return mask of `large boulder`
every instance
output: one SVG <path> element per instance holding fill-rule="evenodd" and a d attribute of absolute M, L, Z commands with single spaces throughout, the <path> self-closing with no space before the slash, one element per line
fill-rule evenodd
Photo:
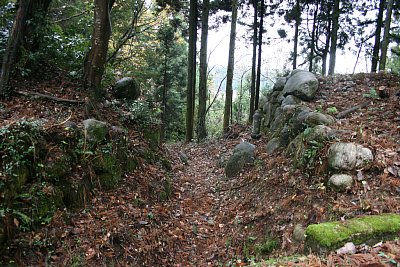
<path fill-rule="evenodd" d="M 318 80 L 315 75 L 310 72 L 304 71 L 299 71 L 292 75 L 287 81 L 283 90 L 283 96 L 293 95 L 305 101 L 309 101 L 314 98 L 318 88 L 319 84 Z"/>
<path fill-rule="evenodd" d="M 124 77 L 116 82 L 116 83 L 113 87 L 113 93 L 116 98 L 121 99 L 136 100 L 140 95 L 140 90 L 136 80 L 130 77 Z"/>
<path fill-rule="evenodd" d="M 373 155 L 370 149 L 364 147 L 358 144 L 352 143 L 345 143 L 339 142 L 332 145 L 331 146 L 328 151 L 328 159 L 329 165 L 332 169 L 339 170 L 353 170 L 361 168 L 366 166 L 374 160 Z"/>
<path fill-rule="evenodd" d="M 247 163 L 252 163 L 254 160 L 254 156 L 255 146 L 252 144 L 247 142 L 243 142 L 239 144 L 234 148 L 233 154 L 229 159 L 225 167 L 225 173 L 226 177 L 230 178 L 235 176 L 238 175 L 245 165 Z"/>

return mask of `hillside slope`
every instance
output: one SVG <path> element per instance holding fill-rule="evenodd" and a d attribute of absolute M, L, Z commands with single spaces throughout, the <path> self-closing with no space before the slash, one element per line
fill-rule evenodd
<path fill-rule="evenodd" d="M 368 170 L 359 170 L 354 188 L 343 193 L 337 193 L 326 187 L 326 161 L 323 156 L 329 144 L 319 150 L 314 156 L 322 161 L 314 170 L 294 169 L 282 150 L 269 156 L 264 150 L 269 137 L 264 136 L 258 141 L 251 140 L 249 127 L 234 125 L 229 139 L 223 138 L 208 141 L 202 144 L 177 144 L 167 145 L 161 149 L 171 160 L 171 172 L 165 172 L 160 162 L 140 161 L 140 167 L 131 173 L 127 173 L 119 186 L 112 190 L 96 191 L 83 208 L 73 210 L 59 209 L 49 224 L 18 234 L 1 249 L 0 263 L 21 266 L 182 266 L 244 266 L 248 265 L 267 266 L 273 265 L 294 266 L 393 266 L 400 263 L 400 244 L 398 240 L 379 244 L 375 247 L 359 246 L 355 255 L 314 255 L 298 256 L 305 253 L 303 243 L 294 241 L 293 232 L 296 225 L 304 226 L 325 221 L 345 220 L 362 215 L 389 213 L 400 214 L 400 143 L 399 77 L 394 74 L 372 74 L 342 75 L 320 79 L 320 88 L 315 101 L 310 104 L 313 109 L 334 114 L 365 102 L 364 107 L 348 115 L 332 127 L 347 131 L 343 141 L 357 142 L 373 150 L 375 160 Z M 45 119 L 49 126 L 60 123 L 69 118 L 78 121 L 85 118 L 85 112 L 80 105 L 66 105 L 45 100 L 20 97 L 3 103 L 1 126 L 29 117 Z M 247 166 L 239 176 L 229 179 L 225 178 L 222 161 L 230 156 L 234 147 L 244 139 L 256 145 L 256 158 L 254 164 Z M 37 92 L 56 95 L 61 98 L 85 100 L 85 93 L 75 91 L 76 86 L 51 82 L 20 86 Z M 169 199 L 155 199 L 151 197 L 154 183 L 165 180 L 167 176 L 172 183 L 164 183 L 165 190 L 171 193 Z M 103 107 L 104 120 L 123 126 L 118 114 L 108 107 Z M 379 91 L 386 91 L 383 99 L 377 95 Z M 137 133 L 139 143 L 141 134 Z"/>

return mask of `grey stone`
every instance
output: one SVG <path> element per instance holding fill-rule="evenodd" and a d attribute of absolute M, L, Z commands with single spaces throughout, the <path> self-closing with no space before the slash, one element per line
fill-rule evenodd
<path fill-rule="evenodd" d="M 354 244 L 355 243 L 349 242 L 344 245 L 344 246 L 340 248 L 336 251 L 338 255 L 349 254 L 355 254 L 356 252 L 356 248 Z"/>
<path fill-rule="evenodd" d="M 259 101 L 259 105 L 257 106 L 263 108 L 264 106 L 268 101 L 268 97 L 265 95 L 261 95 Z"/>
<path fill-rule="evenodd" d="M 283 90 L 283 95 L 285 96 L 289 95 L 293 95 L 305 101 L 309 101 L 314 98 L 318 88 L 319 84 L 318 80 L 315 75 L 310 72 L 304 71 L 300 71 L 292 75 L 288 80 Z"/>
<path fill-rule="evenodd" d="M 266 152 L 269 154 L 271 154 L 277 150 L 280 146 L 279 138 L 274 138 L 272 139 L 267 143 L 266 148 Z"/>
<path fill-rule="evenodd" d="M 269 127 L 271 122 L 272 122 L 273 118 L 272 117 L 272 109 L 273 107 L 271 103 L 267 102 L 266 102 L 263 107 L 264 119 L 264 127 Z"/>
<path fill-rule="evenodd" d="M 181 161 L 184 165 L 188 165 L 189 161 L 189 157 L 183 152 L 179 152 L 179 157 Z"/>
<path fill-rule="evenodd" d="M 361 168 L 366 166 L 374 160 L 373 155 L 370 149 L 364 147 L 358 144 L 352 143 L 345 143 L 339 142 L 332 145 L 331 146 L 328 151 L 328 159 L 329 165 L 332 169 L 339 170 L 353 170 Z"/>
<path fill-rule="evenodd" d="M 225 175 L 229 178 L 238 175 L 246 163 L 252 163 L 254 160 L 254 156 L 255 146 L 252 144 L 248 142 L 241 142 L 241 143 L 237 145 L 234 149 L 233 154 L 229 159 L 226 164 L 225 169 Z"/>
<path fill-rule="evenodd" d="M 345 174 L 335 174 L 331 176 L 328 181 L 328 186 L 329 186 L 336 191 L 340 192 L 344 192 L 345 191 L 353 185 L 353 180 L 352 176 Z"/>
<path fill-rule="evenodd" d="M 287 81 L 287 78 L 285 77 L 280 77 L 279 79 L 278 77 L 273 87 L 273 91 L 281 91 L 283 90 L 285 85 Z"/>
<path fill-rule="evenodd" d="M 308 71 L 300 69 L 294 69 L 294 71 L 293 69 L 289 75 L 289 78 L 298 73 L 303 72 L 308 72 Z"/>
<path fill-rule="evenodd" d="M 289 96 L 286 96 L 283 100 L 281 104 L 281 107 L 284 107 L 288 105 L 296 105 L 301 103 L 301 99 L 298 98 L 298 97 L 291 95 L 287 95 Z"/>
<path fill-rule="evenodd" d="M 225 167 L 225 173 L 226 177 L 230 178 L 235 176 L 238 175 L 243 168 L 248 161 L 249 163 L 249 154 L 244 151 L 239 151 L 241 152 L 234 153 L 229 159 Z"/>
<path fill-rule="evenodd" d="M 116 82 L 116 83 L 113 87 L 113 93 L 116 98 L 123 99 L 136 100 L 140 95 L 140 90 L 136 80 L 130 77 L 124 77 Z"/>
<path fill-rule="evenodd" d="M 292 236 L 294 240 L 298 242 L 302 242 L 305 241 L 306 238 L 305 233 L 305 228 L 300 224 L 296 224 L 294 228 Z"/>
<path fill-rule="evenodd" d="M 235 154 L 243 152 L 246 154 L 247 154 L 247 162 L 252 162 L 253 158 L 254 160 L 255 145 L 252 144 L 248 142 L 242 142 L 236 146 L 235 147 L 233 151 L 234 155 Z"/>
<path fill-rule="evenodd" d="M 318 125 L 308 130 L 310 131 L 305 132 L 305 138 L 310 141 L 311 140 L 319 142 L 323 142 L 329 140 L 330 140 L 336 137 L 336 132 L 329 127 L 324 125 Z"/>
<path fill-rule="evenodd" d="M 335 123 L 336 122 L 335 118 L 329 115 L 318 112 L 311 112 L 306 116 L 305 121 L 305 123 L 309 126 L 326 125 L 331 125 Z"/>
<path fill-rule="evenodd" d="M 86 139 L 92 142 L 98 143 L 103 142 L 108 132 L 107 124 L 104 122 L 93 119 L 88 119 L 83 121 L 84 128 Z"/>

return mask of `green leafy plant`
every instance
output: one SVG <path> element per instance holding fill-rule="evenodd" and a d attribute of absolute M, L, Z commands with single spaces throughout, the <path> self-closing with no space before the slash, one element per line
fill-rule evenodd
<path fill-rule="evenodd" d="M 257 244 L 255 246 L 255 250 L 257 254 L 261 255 L 265 255 L 270 253 L 275 249 L 277 248 L 279 244 L 278 241 L 273 238 L 269 237 L 266 237 L 263 243 Z"/>
<path fill-rule="evenodd" d="M 373 87 L 371 87 L 369 91 L 369 93 L 365 93 L 364 92 L 363 97 L 367 98 L 378 99 L 379 97 L 379 96 L 375 88 Z"/>
<path fill-rule="evenodd" d="M 318 157 L 318 154 L 320 150 L 324 145 L 324 144 L 314 140 L 308 142 L 308 145 L 305 151 L 304 152 L 303 157 L 301 160 L 301 164 L 309 169 L 312 169 L 314 166 L 316 162 L 319 162 L 321 164 L 322 164 L 322 160 Z"/>
<path fill-rule="evenodd" d="M 334 106 L 332 107 L 330 107 L 326 109 L 327 113 L 334 114 L 336 114 L 338 111 L 336 107 Z"/>

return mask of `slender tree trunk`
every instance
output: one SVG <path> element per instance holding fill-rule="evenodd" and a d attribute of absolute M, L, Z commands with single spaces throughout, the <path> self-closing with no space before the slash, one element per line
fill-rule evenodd
<path fill-rule="evenodd" d="M 190 0 L 189 23 L 189 35 L 188 66 L 187 91 L 187 97 L 186 120 L 186 130 L 185 141 L 190 142 L 193 138 L 194 115 L 195 99 L 196 72 L 196 52 L 197 30 L 197 0 Z"/>
<path fill-rule="evenodd" d="M 255 110 L 259 109 L 258 108 L 261 82 L 261 75 L 262 55 L 262 45 L 263 41 L 262 36 L 263 30 L 264 10 L 264 0 L 261 0 L 261 13 L 259 30 L 258 41 L 258 54 L 257 73 L 256 87 L 255 94 Z"/>
<path fill-rule="evenodd" d="M 163 85 L 162 102 L 161 125 L 160 138 L 160 139 L 163 143 L 165 141 L 166 137 L 166 127 L 167 123 L 166 119 L 167 111 L 167 103 L 168 83 L 168 77 L 167 73 L 168 67 L 168 61 L 169 49 L 168 44 L 169 40 L 164 40 L 166 51 L 165 49 L 164 62 Z"/>
<path fill-rule="evenodd" d="M 295 14 L 296 12 L 295 25 L 295 32 L 294 41 L 293 60 L 293 70 L 297 68 L 297 64 L 298 46 L 299 32 L 299 28 L 301 20 L 300 1 L 301 0 L 296 0 L 296 5 L 295 10 L 296 8 Z"/>
<path fill-rule="evenodd" d="M 386 66 L 387 54 L 388 47 L 390 38 L 390 30 L 393 5 L 393 0 L 388 0 L 386 17 L 385 22 L 384 29 L 384 33 L 382 43 L 381 54 L 379 64 L 379 69 L 380 71 L 384 71 Z"/>
<path fill-rule="evenodd" d="M 207 50 L 208 30 L 209 8 L 209 0 L 203 0 L 202 25 L 201 39 L 200 58 L 199 88 L 198 111 L 198 119 L 197 138 L 198 142 L 204 140 L 207 136 L 206 123 L 207 89 Z"/>
<path fill-rule="evenodd" d="M 376 72 L 377 70 L 379 60 L 380 42 L 381 35 L 381 31 L 383 24 L 383 16 L 385 4 L 385 0 L 381 0 L 379 6 L 378 18 L 377 19 L 375 35 L 375 43 L 374 43 L 372 59 L 371 72 Z"/>
<path fill-rule="evenodd" d="M 338 31 L 339 27 L 340 7 L 340 0 L 335 0 L 334 3 L 333 13 L 332 26 L 331 41 L 330 39 L 331 45 L 329 61 L 329 69 L 328 74 L 332 76 L 335 72 L 336 57 L 337 43 Z"/>
<path fill-rule="evenodd" d="M 331 31 L 332 20 L 330 19 L 329 18 L 328 25 L 328 30 L 327 32 L 325 44 L 325 48 L 323 52 L 322 59 L 322 74 L 324 77 L 327 73 L 327 60 L 330 47 Z"/>
<path fill-rule="evenodd" d="M 86 57 L 84 65 L 84 73 L 83 77 L 84 81 L 84 86 L 88 91 L 89 89 L 92 102 L 96 102 L 102 97 L 101 83 L 105 68 L 105 65 L 107 57 L 108 45 L 111 34 L 111 22 L 110 13 L 114 0 L 95 0 L 93 32 L 91 40 L 91 47 Z"/>
<path fill-rule="evenodd" d="M 313 16 L 313 22 L 311 40 L 311 48 L 309 62 L 309 71 L 312 72 L 313 70 L 313 64 L 315 47 L 316 37 L 317 20 L 318 10 L 318 3 L 317 1 L 315 8 Z"/>
<path fill-rule="evenodd" d="M 51 0 L 19 0 L 16 6 L 18 7 L 11 32 L 8 39 L 7 45 L 2 62 L 2 65 L 0 75 L 0 98 L 12 93 L 10 86 L 10 79 L 14 72 L 19 59 L 19 53 L 21 46 L 25 46 L 26 51 L 30 51 L 35 48 L 37 49 L 41 40 L 38 39 L 31 36 L 38 26 L 42 25 L 48 10 Z M 26 41 L 27 38 L 32 39 L 29 46 L 27 46 Z"/>
<path fill-rule="evenodd" d="M 236 34 L 237 12 L 238 6 L 238 0 L 232 0 L 232 17 L 230 35 L 229 53 L 227 73 L 226 95 L 225 102 L 224 112 L 223 125 L 223 131 L 226 133 L 229 129 L 229 124 L 231 116 L 232 103 L 233 85 L 234 61 L 235 44 Z"/>
<path fill-rule="evenodd" d="M 258 24 L 257 26 L 258 20 L 258 13 L 257 9 L 258 5 L 257 0 L 253 0 L 254 13 L 253 30 L 253 45 L 252 66 L 251 82 L 250 97 L 250 108 L 249 117 L 248 121 L 251 123 L 253 119 L 253 117 L 255 110 L 255 97 L 256 77 L 256 67 L 257 47 L 257 39 Z"/>

